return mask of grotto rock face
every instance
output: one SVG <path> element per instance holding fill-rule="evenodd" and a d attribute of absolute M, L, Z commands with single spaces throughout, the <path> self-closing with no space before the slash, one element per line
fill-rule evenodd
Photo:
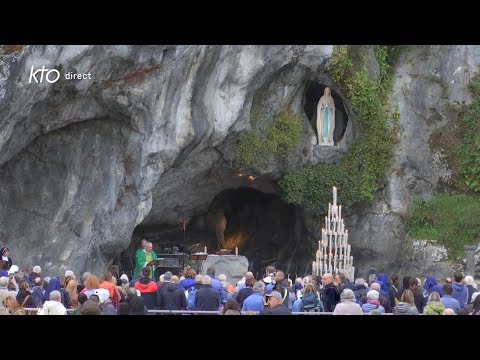
<path fill-rule="evenodd" d="M 272 82 L 282 69 L 289 66 L 295 69 L 294 76 L 286 80 L 278 101 L 300 97 L 299 85 L 305 77 L 319 77 L 332 51 L 332 46 L 27 46 L 12 53 L 2 52 L 0 66 L 0 240 L 10 247 L 13 260 L 24 268 L 39 264 L 60 275 L 67 267 L 77 272 L 88 270 L 100 272 L 130 243 L 133 230 L 150 212 L 152 204 L 152 189 L 162 176 L 212 148 L 212 154 L 207 154 L 207 167 L 219 156 L 216 152 L 230 134 L 249 126 L 249 112 L 256 92 L 260 87 Z M 43 67 L 58 70 L 62 77 L 56 82 L 29 83 L 32 66 L 36 70 Z M 306 127 L 305 144 L 304 158 L 311 154 L 310 138 L 314 137 L 314 132 Z M 91 74 L 91 79 L 67 80 L 63 76 L 69 72 Z M 173 215 L 163 214 L 168 222 L 173 221 Z M 178 194 L 168 193 L 166 198 L 175 198 Z M 207 206 L 210 199 L 198 205 Z M 179 177 L 170 181 L 184 181 Z"/>
<path fill-rule="evenodd" d="M 332 46 L 28 46 L 0 54 L 0 243 L 9 246 L 14 262 L 23 267 L 42 265 L 54 276 L 69 268 L 77 272 L 89 270 L 99 274 L 123 252 L 128 259 L 136 246 L 131 240 L 136 226 L 156 228 L 164 231 L 182 239 L 179 217 L 186 214 L 194 219 L 190 229 L 209 229 L 209 211 L 216 196 L 222 192 L 243 187 L 258 190 L 268 197 L 280 196 L 276 182 L 281 174 L 277 164 L 271 164 L 252 180 L 238 176 L 229 166 L 238 132 L 250 126 L 250 115 L 253 108 L 271 116 L 285 103 L 303 118 L 303 128 L 299 147 L 289 167 L 297 167 L 322 162 L 338 162 L 356 136 L 355 117 L 339 88 L 324 71 L 332 52 Z M 380 186 L 373 205 L 359 204 L 349 210 L 347 220 L 356 268 L 364 272 L 371 268 L 400 272 L 412 266 L 418 276 L 435 271 L 440 277 L 452 267 L 443 258 L 426 261 L 412 242 L 406 239 L 403 220 L 409 206 L 412 192 L 428 197 L 440 190 L 451 175 L 440 155 L 429 149 L 428 140 L 433 130 L 449 122 L 447 104 L 469 102 L 466 85 L 480 65 L 480 46 L 428 46 L 412 48 L 400 61 L 395 71 L 396 82 L 391 100 L 399 105 L 400 143 L 396 146 L 393 166 Z M 343 135 L 328 154 L 317 146 L 315 130 L 304 111 L 306 92 L 313 82 L 328 87 L 343 100 L 348 121 Z M 318 235 L 319 217 L 297 211 L 305 227 L 295 229 L 295 234 L 304 234 L 304 250 L 314 246 Z M 29 82 L 32 67 L 58 70 L 62 77 L 56 82 Z M 379 68 L 370 48 L 367 55 L 369 76 L 378 77 Z M 286 254 L 300 245 L 292 239 L 279 243 L 278 253 Z M 91 79 L 67 80 L 63 76 L 69 72 L 91 74 Z M 202 236 L 215 242 L 214 228 Z"/>
<path fill-rule="evenodd" d="M 429 148 L 429 138 L 434 130 L 448 123 L 451 118 L 448 109 L 453 104 L 469 103 L 470 97 L 466 86 L 480 65 L 480 46 L 435 46 L 413 47 L 400 61 L 395 73 L 395 84 L 391 101 L 399 105 L 400 142 L 395 149 L 394 163 L 381 190 L 377 194 L 374 204 L 370 206 L 359 204 L 348 219 L 347 223 L 352 230 L 352 251 L 364 273 L 371 267 L 410 275 L 409 269 L 419 275 L 452 276 L 452 269 L 456 267 L 444 259 L 419 260 L 417 248 L 413 240 L 406 239 L 404 224 L 404 217 L 411 203 L 411 196 L 414 192 L 426 199 L 442 190 L 452 175 L 439 153 Z"/>

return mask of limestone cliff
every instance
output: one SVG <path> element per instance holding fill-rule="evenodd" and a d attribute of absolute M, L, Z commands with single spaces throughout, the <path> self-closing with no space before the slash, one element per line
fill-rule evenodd
<path fill-rule="evenodd" d="M 9 246 L 13 260 L 27 268 L 37 264 L 54 274 L 69 268 L 77 272 L 88 270 L 100 272 L 124 251 L 133 248 L 132 235 L 138 225 L 162 230 L 168 236 L 183 238 L 178 219 L 183 213 L 193 217 L 192 232 L 207 228 L 208 212 L 216 203 L 214 199 L 225 190 L 248 186 L 269 195 L 272 202 L 264 208 L 280 222 L 269 236 L 259 220 L 256 247 L 270 246 L 286 264 L 290 255 L 309 264 L 319 220 L 298 207 L 277 206 L 279 169 L 271 165 L 253 182 L 238 177 L 228 165 L 232 155 L 231 148 L 239 131 L 250 126 L 250 112 L 253 103 L 266 114 L 273 114 L 285 103 L 304 118 L 300 146 L 291 165 L 297 167 L 308 163 L 337 161 L 355 136 L 355 119 L 348 102 L 326 72 L 325 67 L 332 53 L 332 46 L 186 46 L 35 46 L 17 48 L 0 54 L 0 242 Z M 396 67 L 396 84 L 391 99 L 399 104 L 401 133 L 393 167 L 380 187 L 373 205 L 357 204 L 346 219 L 359 267 L 383 267 L 387 270 L 398 270 L 400 266 L 412 266 L 402 254 L 408 250 L 402 219 L 409 205 L 410 193 L 433 194 L 449 174 L 448 170 L 430 150 L 427 141 L 432 130 L 448 121 L 446 103 L 469 101 L 465 86 L 480 64 L 480 46 L 427 46 L 413 48 Z M 335 135 L 338 148 L 322 152 L 316 145 L 308 98 L 322 91 L 315 84 L 331 86 L 342 105 L 342 133 Z M 55 83 L 29 81 L 32 67 L 58 70 L 61 76 Z M 67 73 L 91 74 L 91 78 L 76 80 L 64 79 Z M 287 237 L 281 225 L 289 218 L 296 219 Z M 376 61 L 369 58 L 369 69 L 373 77 L 378 71 Z M 237 216 L 258 217 L 249 207 Z M 303 272 L 298 266 L 290 271 Z M 418 272 L 429 270 L 422 266 Z"/>

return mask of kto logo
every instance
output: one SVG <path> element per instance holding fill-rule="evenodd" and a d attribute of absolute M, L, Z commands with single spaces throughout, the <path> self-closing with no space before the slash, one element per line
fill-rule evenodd
<path fill-rule="evenodd" d="M 32 78 L 36 83 L 42 83 L 43 81 L 44 75 L 45 73 L 45 80 L 50 83 L 55 83 L 60 77 L 60 73 L 59 71 L 55 69 L 51 69 L 51 70 L 45 68 L 45 66 L 42 66 L 42 68 L 37 70 L 34 73 L 34 67 L 32 64 L 31 69 L 31 71 L 29 81 L 30 84 L 32 82 Z M 36 77 L 39 76 L 39 79 Z"/>

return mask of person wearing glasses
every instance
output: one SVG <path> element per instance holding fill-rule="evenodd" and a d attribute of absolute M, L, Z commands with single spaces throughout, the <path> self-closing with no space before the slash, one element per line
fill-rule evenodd
<path fill-rule="evenodd" d="M 323 291 L 323 295 L 324 308 L 326 312 L 333 312 L 335 308 L 336 304 L 340 302 L 340 295 L 338 290 L 333 281 L 333 275 L 330 273 L 325 273 L 322 277 Z"/>

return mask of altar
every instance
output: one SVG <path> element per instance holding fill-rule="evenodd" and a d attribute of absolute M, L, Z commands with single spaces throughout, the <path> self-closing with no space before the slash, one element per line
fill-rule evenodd
<path fill-rule="evenodd" d="M 248 270 L 248 266 L 249 264 L 248 260 L 245 256 L 227 255 L 216 255 L 210 254 L 203 262 L 201 269 L 201 274 L 204 275 L 207 273 L 207 269 L 212 266 L 215 268 L 215 278 L 220 274 L 225 274 L 228 282 L 235 286 L 245 275 Z"/>

